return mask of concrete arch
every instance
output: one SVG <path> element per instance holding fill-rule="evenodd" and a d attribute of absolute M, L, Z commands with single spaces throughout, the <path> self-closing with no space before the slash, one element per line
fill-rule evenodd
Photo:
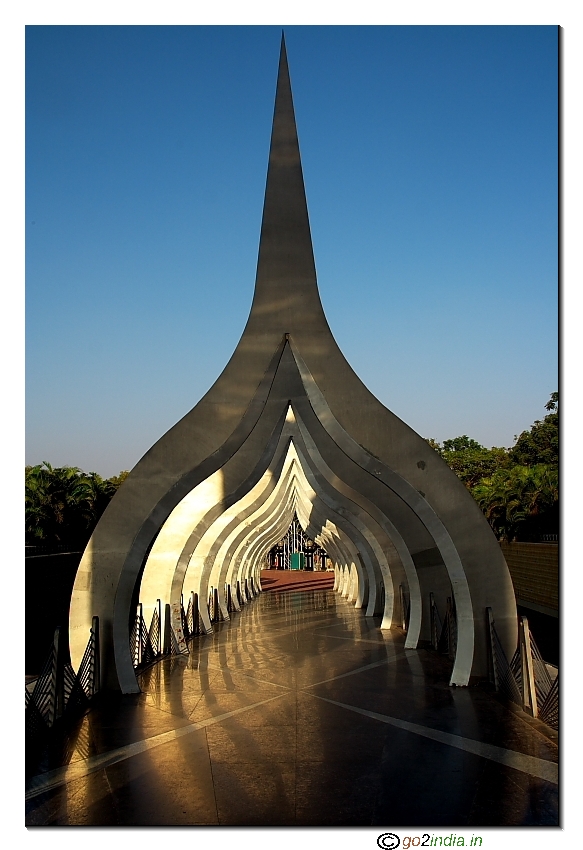
<path fill-rule="evenodd" d="M 318 292 L 286 56 L 283 48 L 280 63 L 254 298 L 246 326 L 229 364 L 202 400 L 146 453 L 130 474 L 103 515 L 81 560 L 70 607 L 70 651 L 74 667 L 80 662 L 93 614 L 101 618 L 103 686 L 130 693 L 139 691 L 130 656 L 128 626 L 137 585 L 150 606 L 159 598 L 177 600 L 189 581 L 197 582 L 202 594 L 215 581 L 221 595 L 226 584 L 246 581 L 251 595 L 259 591 L 258 571 L 265 549 L 297 511 L 336 561 L 337 588 L 372 615 L 376 612 L 381 581 L 385 590 L 384 628 L 389 626 L 398 585 L 406 584 L 412 607 L 406 645 L 412 649 L 427 626 L 426 597 L 430 581 L 455 598 L 458 621 L 458 646 L 450 682 L 460 685 L 487 672 L 485 608 L 491 606 L 503 645 L 509 654 L 516 644 L 516 612 L 512 583 L 499 546 L 472 496 L 426 442 L 372 396 L 345 360 L 326 322 Z M 295 440 L 294 468 L 285 466 L 286 439 Z M 430 580 L 422 572 L 429 559 L 433 565 Z"/>
<path fill-rule="evenodd" d="M 217 526 L 220 533 L 223 529 L 231 516 L 230 526 L 237 525 L 241 519 L 241 512 L 248 516 L 244 509 L 248 504 L 257 505 L 257 494 L 268 485 L 273 483 L 277 475 L 283 475 L 282 460 L 283 445 L 288 443 L 290 431 L 298 440 L 298 434 L 293 415 L 289 410 L 286 419 L 286 425 L 281 434 L 277 448 L 269 468 L 263 477 L 245 497 L 218 517 L 210 527 L 203 533 L 203 539 L 212 534 L 217 537 Z M 167 598 L 167 588 L 156 586 L 153 593 L 150 588 L 148 569 L 160 572 L 156 560 L 152 559 L 147 565 L 142 584 L 141 597 L 146 610 L 153 606 L 157 598 Z M 165 554 L 166 562 L 176 562 L 178 553 L 182 546 L 183 541 L 179 538 L 174 553 L 170 552 L 166 541 L 173 535 L 167 534 L 165 525 L 161 530 L 160 539 L 166 545 Z M 189 495 L 178 507 L 177 518 L 179 528 L 183 528 L 184 504 L 192 504 L 194 493 Z M 201 587 L 198 581 L 193 582 L 191 577 L 188 590 L 194 589 L 198 593 L 201 600 L 206 597 L 206 587 Z M 225 616 L 226 612 L 223 593 L 223 579 L 219 576 L 216 582 L 219 592 L 219 600 Z M 176 586 L 176 571 L 173 580 L 173 595 L 172 602 L 176 601 L 177 592 L 183 592 L 182 582 Z M 369 580 L 374 581 L 374 576 L 369 558 L 365 554 L 365 558 L 369 571 Z M 208 559 L 209 546 L 201 555 L 200 550 L 195 550 L 199 559 Z M 377 560 L 384 561 L 384 555 L 377 543 L 376 548 Z M 352 552 L 352 558 L 358 569 L 358 556 L 356 550 Z M 368 541 L 375 549 L 375 539 L 368 533 Z M 361 578 L 358 587 L 365 588 L 366 582 Z M 171 525 L 173 519 L 172 514 L 166 524 Z M 367 531 L 361 524 L 360 529 L 367 536 Z M 272 473 L 272 466 L 277 463 L 276 470 Z M 191 555 L 190 566 L 195 555 L 194 551 Z M 300 465 L 304 472 L 305 462 Z M 385 573 L 385 578 L 389 581 L 389 576 Z M 150 598 L 146 595 L 150 589 Z M 385 563 L 385 571 L 389 568 Z M 212 581 L 212 573 L 208 580 Z M 311 484 L 315 483 L 312 479 Z"/>

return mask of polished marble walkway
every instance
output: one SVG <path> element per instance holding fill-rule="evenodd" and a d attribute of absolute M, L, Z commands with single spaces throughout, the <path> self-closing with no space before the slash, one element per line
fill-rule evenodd
<path fill-rule="evenodd" d="M 64 746 L 44 755 L 28 771 L 26 825 L 333 825 L 429 826 L 558 825 L 556 736 L 549 728 L 502 704 L 483 687 L 449 688 L 447 659 L 429 650 L 405 650 L 402 631 L 380 632 L 378 625 L 332 591 L 265 592 L 211 636 L 195 640 L 189 657 L 169 659 L 141 674 L 142 695 L 106 699 L 87 716 Z"/>

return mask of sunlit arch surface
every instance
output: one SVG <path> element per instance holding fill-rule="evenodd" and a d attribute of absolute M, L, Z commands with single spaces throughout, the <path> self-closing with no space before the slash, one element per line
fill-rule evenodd
<path fill-rule="evenodd" d="M 511 581 L 501 551 L 484 517 L 467 490 L 427 443 L 373 397 L 346 362 L 328 327 L 318 293 L 285 48 L 282 44 L 254 300 L 245 330 L 228 365 L 204 398 L 152 447 L 132 471 L 104 513 L 83 556 L 75 582 L 70 611 L 70 640 L 73 665 L 79 665 L 92 615 L 100 616 L 103 685 L 129 694 L 139 690 L 129 650 L 129 625 L 137 597 L 148 619 L 157 604 L 173 604 L 196 592 L 206 631 L 213 629 L 205 607 L 211 587 L 216 592 L 222 617 L 228 619 L 227 590 L 238 610 L 237 586 L 244 601 L 261 591 L 261 568 L 270 549 L 283 537 L 295 515 L 308 536 L 325 549 L 334 567 L 334 589 L 369 617 L 378 616 L 380 629 L 392 628 L 400 592 L 409 600 L 409 620 L 405 647 L 412 649 L 429 636 L 429 593 L 443 610 L 447 596 L 455 601 L 458 641 L 450 682 L 460 685 L 487 672 L 485 609 L 491 606 L 502 641 L 508 652 L 516 643 L 516 611 Z"/>

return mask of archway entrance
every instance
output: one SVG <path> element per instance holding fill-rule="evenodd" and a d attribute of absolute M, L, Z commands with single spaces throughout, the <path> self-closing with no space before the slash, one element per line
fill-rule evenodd
<path fill-rule="evenodd" d="M 156 614 L 171 644 L 186 653 L 184 600 L 192 600 L 193 616 L 205 634 L 261 592 L 261 570 L 273 549 L 293 531 L 279 554 L 291 573 L 307 569 L 311 550 L 299 540 L 303 534 L 320 549 L 311 548 L 312 568 L 319 553 L 334 569 L 334 588 L 368 618 L 380 617 L 381 631 L 406 622 L 406 649 L 432 639 L 435 623 L 446 618 L 455 626 L 455 647 L 450 683 L 463 686 L 488 674 L 487 610 L 493 617 L 500 643 L 509 658 L 516 648 L 517 624 L 513 587 L 504 558 L 490 527 L 467 489 L 428 444 L 370 394 L 342 355 L 328 325 L 319 297 L 285 46 L 282 41 L 254 299 L 246 328 L 228 365 L 206 396 L 145 455 L 121 486 L 97 526 L 81 561 L 70 606 L 71 661 L 76 669 L 81 665 L 93 616 L 99 617 L 102 648 L 101 686 L 130 694 L 139 692 L 131 641 L 137 587 L 142 608 L 137 632 L 143 634 Z"/>
<path fill-rule="evenodd" d="M 267 555 L 266 564 L 266 569 L 318 571 L 325 571 L 327 567 L 327 555 L 324 549 L 307 536 L 295 514 L 292 522 L 286 533 L 278 543 L 274 545 Z"/>

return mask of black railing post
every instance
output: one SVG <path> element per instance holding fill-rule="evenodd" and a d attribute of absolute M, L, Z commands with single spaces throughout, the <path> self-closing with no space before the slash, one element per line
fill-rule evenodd
<path fill-rule="evenodd" d="M 142 664 L 143 658 L 144 637 L 143 632 L 143 608 L 142 603 L 139 603 L 137 617 L 138 615 L 137 632 L 137 646 L 138 650 L 137 655 L 137 660 L 138 666 Z"/>
<path fill-rule="evenodd" d="M 163 655 L 172 654 L 172 637 L 171 614 L 171 608 L 170 604 L 165 604 L 164 628 Z"/>
<path fill-rule="evenodd" d="M 158 614 L 158 631 L 156 652 L 158 657 L 162 655 L 162 623 L 161 600 L 157 598 Z"/>
<path fill-rule="evenodd" d="M 450 608 L 451 610 L 451 619 L 450 623 L 451 629 L 451 645 L 450 649 L 451 653 L 451 660 L 455 660 L 457 652 L 458 636 L 457 610 L 454 596 L 452 596 Z"/>
<path fill-rule="evenodd" d="M 99 692 L 101 684 L 100 646 L 99 616 L 93 616 L 92 621 L 93 651 L 93 679 L 91 691 L 91 696 L 94 696 Z"/>
<path fill-rule="evenodd" d="M 198 595 L 193 591 L 191 592 L 192 606 L 193 630 L 193 635 L 199 635 L 199 622 L 198 599 Z"/>
<path fill-rule="evenodd" d="M 55 722 L 62 718 L 65 710 L 65 690 L 64 686 L 65 682 L 64 676 L 65 668 L 65 650 L 63 636 L 63 629 L 60 627 L 55 630 L 54 637 L 54 658 L 52 682 L 52 708 L 49 718 L 49 726 L 53 726 Z"/>
<path fill-rule="evenodd" d="M 534 671 L 533 666 L 533 657 L 530 639 L 530 632 L 527 618 L 522 615 L 519 619 L 519 636 L 520 658 L 522 678 L 522 693 L 523 709 L 531 714 L 535 719 L 538 715 L 538 711 Z"/>
<path fill-rule="evenodd" d="M 487 645 L 488 653 L 488 679 L 490 683 L 494 685 L 496 691 L 498 691 L 498 686 L 496 666 L 494 653 L 493 636 L 493 616 L 491 607 L 486 607 L 486 614 Z"/>

